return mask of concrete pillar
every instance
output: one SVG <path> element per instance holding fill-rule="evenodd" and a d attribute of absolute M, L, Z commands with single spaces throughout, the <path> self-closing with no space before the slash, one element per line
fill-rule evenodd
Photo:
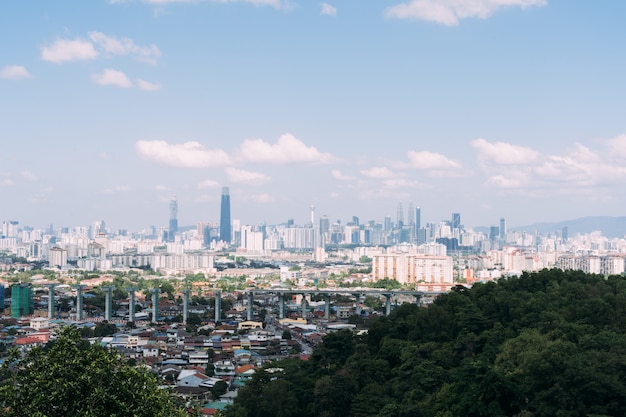
<path fill-rule="evenodd" d="M 278 296 L 279 315 L 279 319 L 284 319 L 285 317 L 285 294 L 279 291 Z"/>
<path fill-rule="evenodd" d="M 252 291 L 249 291 L 247 295 L 248 301 L 247 319 L 250 321 L 253 319 L 253 313 L 254 299 L 254 295 Z"/>
<path fill-rule="evenodd" d="M 307 305 L 306 294 L 303 293 L 302 296 L 301 306 L 302 310 L 302 318 L 307 319 Z"/>
<path fill-rule="evenodd" d="M 183 313 L 182 318 L 183 324 L 187 324 L 187 323 L 189 316 L 189 310 L 190 290 L 186 289 L 182 291 L 183 295 Z"/>
<path fill-rule="evenodd" d="M 416 294 L 413 294 L 416 299 L 416 303 L 418 307 L 421 307 L 421 300 L 422 294 L 420 293 Z"/>
<path fill-rule="evenodd" d="M 77 321 L 83 321 L 84 319 L 83 306 L 83 290 L 85 287 L 85 285 L 77 285 L 73 287 L 75 288 L 77 292 L 76 311 L 77 316 L 76 317 Z"/>
<path fill-rule="evenodd" d="M 114 288 L 114 287 L 110 286 L 108 287 L 104 287 L 105 293 L 105 320 L 110 321 L 112 320 L 112 292 Z"/>
<path fill-rule="evenodd" d="M 390 294 L 384 294 L 385 298 L 385 315 L 388 316 L 390 315 L 391 311 L 391 301 L 392 295 Z"/>
<path fill-rule="evenodd" d="M 50 319 L 54 318 L 55 312 L 55 290 L 56 284 L 46 284 L 45 287 L 47 287 L 49 291 L 48 310 L 48 318 Z"/>
<path fill-rule="evenodd" d="M 135 323 L 135 307 L 136 303 L 135 292 L 136 288 L 131 288 L 127 291 L 129 291 L 129 317 L 128 321 Z"/>
<path fill-rule="evenodd" d="M 220 321 L 221 321 L 221 291 L 216 289 L 215 294 L 215 321 L 216 323 Z"/>
<path fill-rule="evenodd" d="M 155 288 L 150 290 L 152 294 L 152 322 L 156 323 L 159 319 L 159 315 L 158 306 L 160 290 L 159 288 Z"/>
<path fill-rule="evenodd" d="M 330 294 L 326 294 L 324 295 L 325 301 L 325 319 L 328 320 L 330 319 Z"/>
<path fill-rule="evenodd" d="M 355 304 L 356 304 L 355 313 L 358 317 L 359 316 L 361 315 L 361 294 L 354 294 L 355 296 L 356 301 Z"/>

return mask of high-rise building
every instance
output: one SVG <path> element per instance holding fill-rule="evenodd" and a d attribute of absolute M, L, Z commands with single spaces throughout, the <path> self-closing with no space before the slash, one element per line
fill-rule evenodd
<path fill-rule="evenodd" d="M 500 236 L 499 236 L 501 240 L 505 240 L 507 231 L 506 228 L 506 220 L 505 218 L 501 218 L 500 221 L 500 227 L 499 232 Z"/>
<path fill-rule="evenodd" d="M 229 191 L 229 187 L 223 187 L 222 190 L 221 202 L 220 219 L 220 240 L 225 242 L 230 243 L 232 238 L 231 225 L 230 198 Z"/>
<path fill-rule="evenodd" d="M 399 204 L 398 202 L 397 213 L 397 228 L 400 229 L 403 227 L 404 223 L 404 217 L 403 206 L 401 202 Z"/>
<path fill-rule="evenodd" d="M 170 209 L 169 226 L 168 241 L 174 241 L 175 236 L 178 230 L 178 218 L 177 220 L 178 212 L 178 202 L 174 194 L 170 202 Z"/>
<path fill-rule="evenodd" d="M 407 220 L 408 224 L 408 225 L 413 226 L 415 225 L 415 214 L 416 214 L 413 201 L 412 203 L 411 201 L 408 206 Z"/>
<path fill-rule="evenodd" d="M 415 210 L 415 226 L 416 230 L 419 230 L 421 227 L 421 209 L 418 205 Z"/>
<path fill-rule="evenodd" d="M 452 230 L 459 229 L 460 229 L 461 225 L 461 217 L 460 213 L 452 213 L 452 221 L 451 226 Z"/>
<path fill-rule="evenodd" d="M 11 316 L 14 318 L 18 318 L 30 315 L 34 313 L 34 305 L 33 288 L 31 284 L 25 283 L 21 283 L 17 284 L 13 284 L 11 288 Z"/>

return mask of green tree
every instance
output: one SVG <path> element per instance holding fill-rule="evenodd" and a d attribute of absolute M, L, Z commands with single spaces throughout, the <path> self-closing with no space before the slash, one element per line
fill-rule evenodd
<path fill-rule="evenodd" d="M 36 417 L 73 416 L 160 416 L 164 417 L 185 415 L 184 411 L 174 405 L 168 393 L 160 389 L 157 378 L 145 369 L 131 367 L 118 353 L 97 345 L 92 345 L 80 337 L 79 331 L 74 328 L 66 328 L 60 332 L 58 339 L 49 343 L 44 347 L 35 347 L 22 358 L 17 351 L 13 351 L 9 359 L 2 366 L 0 376 L 0 416 L 32 416 Z"/>

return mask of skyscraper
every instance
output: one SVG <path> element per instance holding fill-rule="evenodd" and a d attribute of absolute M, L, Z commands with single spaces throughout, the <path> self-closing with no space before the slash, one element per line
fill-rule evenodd
<path fill-rule="evenodd" d="M 220 223 L 220 240 L 225 242 L 230 243 L 232 238 L 231 225 L 230 201 L 229 188 L 227 187 L 223 187 L 222 190 L 221 202 Z"/>
<path fill-rule="evenodd" d="M 421 227 L 421 209 L 418 205 L 415 210 L 415 224 L 416 230 L 419 230 Z"/>
<path fill-rule="evenodd" d="M 456 229 L 460 229 L 461 225 L 461 217 L 460 213 L 452 213 L 452 221 L 451 226 L 452 230 Z"/>
<path fill-rule="evenodd" d="M 500 236 L 499 236 L 501 240 L 505 240 L 507 231 L 506 228 L 506 220 L 505 218 L 501 218 L 500 221 L 500 228 L 499 230 Z"/>
<path fill-rule="evenodd" d="M 399 204 L 398 202 L 397 215 L 397 228 L 400 229 L 403 227 L 404 223 L 404 217 L 403 206 L 401 202 Z"/>
<path fill-rule="evenodd" d="M 174 241 L 178 228 L 178 222 L 177 218 L 178 210 L 178 204 L 175 194 L 170 201 L 170 213 L 169 224 L 168 241 Z"/>

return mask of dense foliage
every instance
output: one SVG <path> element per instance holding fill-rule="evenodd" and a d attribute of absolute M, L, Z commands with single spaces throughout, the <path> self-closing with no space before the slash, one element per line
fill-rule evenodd
<path fill-rule="evenodd" d="M 318 416 L 393 417 L 416 416 L 451 417 L 455 416 L 592 417 L 626 415 L 626 280 L 622 277 L 604 277 L 575 272 L 547 270 L 493 283 L 477 284 L 470 289 L 459 287 L 438 299 L 426 309 L 405 303 L 386 318 L 381 318 L 370 324 L 368 336 L 358 337 L 347 331 L 329 334 L 309 361 L 289 360 L 274 364 L 273 372 L 258 372 L 228 411 L 228 417 L 297 417 Z"/>
<path fill-rule="evenodd" d="M 169 417 L 187 415 L 174 405 L 168 392 L 159 388 L 157 379 L 148 369 L 132 367 L 117 353 L 97 345 L 92 345 L 82 339 L 77 329 L 67 328 L 60 333 L 59 338 L 42 348 L 37 347 L 30 350 L 23 359 L 16 351 L 5 363 L 1 369 L 0 402 L 0 416 L 47 417 L 63 416 Z"/>

